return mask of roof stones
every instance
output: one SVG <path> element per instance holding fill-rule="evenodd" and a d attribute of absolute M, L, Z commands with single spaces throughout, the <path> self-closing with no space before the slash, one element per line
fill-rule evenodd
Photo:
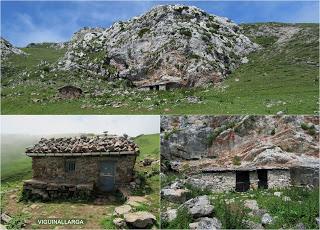
<path fill-rule="evenodd" d="M 56 155 L 54 156 L 61 155 L 76 155 L 76 153 L 82 153 L 81 155 L 88 153 L 90 155 L 99 155 L 103 153 L 114 153 L 121 154 L 119 153 L 134 154 L 139 153 L 139 147 L 132 141 L 124 137 L 116 136 L 108 136 L 104 135 L 94 136 L 83 136 L 77 137 L 49 138 L 51 139 L 42 138 L 38 143 L 33 146 L 26 149 L 26 154 L 32 156 L 32 154 L 43 155 Z"/>

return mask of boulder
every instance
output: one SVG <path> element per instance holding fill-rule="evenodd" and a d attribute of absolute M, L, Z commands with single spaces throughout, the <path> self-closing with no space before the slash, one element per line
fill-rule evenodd
<path fill-rule="evenodd" d="M 122 215 L 130 212 L 132 209 L 130 205 L 123 205 L 115 208 L 115 214 L 118 215 Z"/>
<path fill-rule="evenodd" d="M 126 228 L 126 224 L 124 220 L 125 219 L 119 218 L 115 218 L 113 221 L 113 222 L 116 227 L 121 229 L 122 228 Z"/>
<path fill-rule="evenodd" d="M 198 219 L 197 222 L 191 223 L 189 224 L 189 228 L 192 229 L 206 229 L 211 230 L 220 229 L 222 228 L 222 224 L 218 219 L 214 217 L 214 218 L 203 217 Z"/>
<path fill-rule="evenodd" d="M 273 219 L 269 213 L 266 213 L 262 216 L 261 221 L 262 225 L 267 225 L 271 223 L 272 223 Z"/>
<path fill-rule="evenodd" d="M 205 196 L 201 196 L 188 200 L 178 208 L 186 208 L 191 215 L 195 218 L 204 217 L 208 216 L 212 214 L 214 209 L 214 206 L 210 204 L 210 201 L 207 195 L 203 195 Z"/>
<path fill-rule="evenodd" d="M 135 228 L 147 228 L 148 226 L 152 226 L 155 222 L 156 221 L 156 217 L 152 214 L 148 212 L 144 211 L 141 211 L 137 212 L 124 214 L 124 219 L 127 224 Z"/>
<path fill-rule="evenodd" d="M 161 218 L 163 221 L 170 222 L 174 220 L 177 216 L 177 209 L 170 209 L 166 211 L 161 213 Z"/>
<path fill-rule="evenodd" d="M 244 203 L 244 207 L 249 208 L 251 210 L 258 210 L 259 208 L 259 207 L 256 200 L 245 200 Z"/>
<path fill-rule="evenodd" d="M 169 188 L 167 189 L 162 189 L 161 192 L 161 196 L 165 199 L 171 202 L 176 203 L 182 203 L 186 201 L 187 195 L 190 191 L 187 189 L 173 189 Z"/>
<path fill-rule="evenodd" d="M 274 192 L 274 196 L 280 197 L 282 194 L 281 192 Z"/>

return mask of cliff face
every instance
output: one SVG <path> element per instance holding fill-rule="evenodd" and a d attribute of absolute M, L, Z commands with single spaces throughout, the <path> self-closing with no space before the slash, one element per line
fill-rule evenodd
<path fill-rule="evenodd" d="M 162 116 L 161 121 L 161 154 L 163 159 L 175 164 L 176 161 L 184 162 L 190 166 L 215 167 L 237 167 L 241 166 L 248 167 L 254 166 L 269 167 L 288 167 L 292 165 L 317 165 L 319 162 L 319 117 L 309 116 L 200 116 L 178 117 Z"/>
<path fill-rule="evenodd" d="M 1 54 L 1 58 L 4 59 L 8 57 L 8 55 L 13 54 L 21 55 L 25 55 L 26 53 L 19 49 L 13 46 L 12 45 L 12 44 L 3 38 L 1 36 L 0 41 L 0 46 Z"/>
<path fill-rule="evenodd" d="M 59 69 L 80 69 L 109 78 L 125 78 L 131 81 L 137 86 L 151 83 L 164 82 L 174 82 L 186 87 L 201 86 L 222 81 L 227 75 L 241 64 L 248 61 L 245 56 L 259 47 L 241 32 L 240 27 L 226 18 L 209 14 L 195 7 L 176 5 L 166 5 L 156 7 L 142 16 L 134 18 L 126 22 L 118 22 L 107 29 L 98 28 L 94 29 L 86 28 L 76 33 L 69 44 L 68 50 L 64 57 L 59 63 Z"/>

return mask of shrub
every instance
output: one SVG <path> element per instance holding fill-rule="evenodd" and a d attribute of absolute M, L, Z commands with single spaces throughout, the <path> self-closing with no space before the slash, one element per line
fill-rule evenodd
<path fill-rule="evenodd" d="M 228 204 L 223 200 L 219 200 L 216 204 L 215 202 L 216 217 L 221 221 L 223 225 L 223 229 L 245 229 L 246 227 L 243 222 L 245 215 L 245 211 L 243 207 L 238 203 L 234 202 L 235 203 Z"/>
<path fill-rule="evenodd" d="M 150 31 L 150 29 L 148 28 L 142 28 L 138 33 L 139 37 L 142 38 L 145 33 L 149 33 Z"/>
<path fill-rule="evenodd" d="M 301 127 L 303 130 L 308 130 L 309 128 L 307 124 L 303 123 L 302 122 Z"/>
<path fill-rule="evenodd" d="M 187 6 L 181 6 L 183 7 L 176 8 L 175 11 L 181 14 L 183 10 L 187 10 L 190 8 Z"/>
<path fill-rule="evenodd" d="M 241 158 L 239 156 L 235 156 L 233 159 L 233 165 L 241 165 Z"/>
<path fill-rule="evenodd" d="M 271 135 L 275 135 L 275 129 L 272 129 L 271 134 Z"/>
<path fill-rule="evenodd" d="M 190 192 L 187 198 L 188 199 L 194 198 L 200 196 L 204 195 L 208 195 L 212 194 L 211 190 L 207 189 L 208 188 L 203 188 L 203 189 L 199 187 L 196 187 L 192 185 L 187 183 L 186 185 L 185 183 L 185 187 L 189 190 L 190 190 Z"/>
<path fill-rule="evenodd" d="M 18 214 L 12 217 L 12 218 L 7 225 L 6 224 L 7 229 L 22 229 L 25 223 L 25 220 L 28 218 L 26 214 L 19 213 L 21 214 Z"/>
<path fill-rule="evenodd" d="M 191 215 L 186 208 L 179 208 L 177 212 L 177 217 L 171 222 L 170 223 L 166 222 L 165 221 L 161 222 L 161 228 L 168 229 L 189 229 L 189 224 L 190 224 L 192 220 L 192 216 Z"/>
<path fill-rule="evenodd" d="M 181 28 L 179 31 L 181 35 L 188 36 L 186 37 L 191 37 L 192 35 L 192 31 L 191 33 L 190 29 L 185 28 Z"/>

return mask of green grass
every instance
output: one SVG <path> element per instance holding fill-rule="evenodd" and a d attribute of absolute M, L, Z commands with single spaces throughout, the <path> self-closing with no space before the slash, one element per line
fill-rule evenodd
<path fill-rule="evenodd" d="M 3 66 L 2 93 L 2 114 L 274 114 L 280 111 L 290 114 L 314 114 L 318 112 L 319 78 L 318 68 L 319 50 L 318 38 L 319 29 L 317 24 L 298 24 L 302 31 L 295 35 L 293 39 L 280 47 L 275 44 L 275 38 L 271 37 L 257 38 L 251 38 L 265 48 L 249 55 L 249 63 L 242 65 L 227 77 L 220 87 L 197 88 L 160 92 L 141 92 L 128 88 L 119 89 L 121 93 L 116 94 L 113 88 L 108 81 L 101 79 L 97 76 L 88 76 L 82 73 L 74 72 L 59 72 L 56 77 L 53 72 L 44 73 L 44 78 L 40 79 L 38 74 L 32 74 L 28 77 L 18 75 L 23 69 L 33 70 L 37 69 L 36 65 L 43 59 L 51 63 L 58 60 L 63 54 L 64 50 L 60 50 L 41 48 L 28 48 L 24 50 L 31 54 L 27 57 L 13 56 Z M 101 96 L 95 96 L 88 94 L 84 97 L 76 100 L 62 101 L 54 99 L 58 87 L 67 84 L 73 84 L 80 87 L 85 91 L 93 93 L 94 89 L 110 91 Z M 202 100 L 203 104 L 193 104 L 184 99 L 188 96 L 196 96 Z M 122 103 L 119 108 L 112 106 L 116 102 Z M 33 102 L 34 97 L 43 101 L 37 103 Z M 130 91 L 128 95 L 121 92 L 126 90 Z M 39 96 L 32 96 L 31 93 L 39 93 Z M 91 105 L 83 109 L 84 105 Z"/>
<path fill-rule="evenodd" d="M 213 205 L 216 207 L 215 211 L 215 215 L 223 224 L 223 228 L 244 228 L 241 220 L 250 220 L 259 223 L 261 219 L 248 216 L 249 210 L 243 207 L 243 202 L 248 199 L 253 199 L 257 201 L 260 209 L 264 209 L 272 216 L 274 221 L 269 225 L 265 227 L 269 229 L 290 228 L 294 228 L 295 225 L 299 223 L 303 223 L 307 229 L 313 229 L 318 228 L 315 218 L 319 216 L 319 190 L 316 188 L 311 190 L 304 188 L 290 187 L 292 188 L 282 189 L 254 190 L 243 193 L 232 192 L 226 193 L 216 193 L 211 195 Z M 273 196 L 274 191 L 279 191 L 283 193 L 281 197 Z M 291 201 L 284 201 L 282 196 L 287 196 L 291 198 Z M 227 200 L 235 200 L 227 205 L 225 202 Z"/>
<path fill-rule="evenodd" d="M 142 135 L 135 138 L 134 141 L 140 148 L 140 153 L 138 157 L 138 160 L 141 160 L 147 158 L 159 159 L 160 147 L 160 135 L 158 134 L 153 134 L 149 135 Z"/>

